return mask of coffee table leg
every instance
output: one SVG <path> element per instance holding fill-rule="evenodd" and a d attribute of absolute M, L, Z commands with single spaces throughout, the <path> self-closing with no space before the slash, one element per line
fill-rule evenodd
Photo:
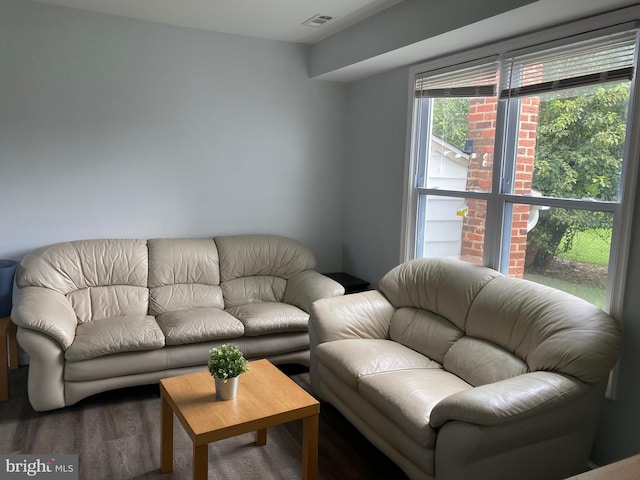
<path fill-rule="evenodd" d="M 256 432 L 256 438 L 255 445 L 258 446 L 262 446 L 266 445 L 267 441 L 267 429 L 262 429 L 257 431 Z"/>
<path fill-rule="evenodd" d="M 206 480 L 208 476 L 208 444 L 201 445 L 197 445 L 196 446 L 194 442 L 193 453 L 193 480 Z"/>
<path fill-rule="evenodd" d="M 163 393 L 161 395 L 161 473 L 173 472 L 173 412 Z"/>
<path fill-rule="evenodd" d="M 317 480 L 318 456 L 319 417 L 320 416 L 316 414 L 303 419 L 303 427 L 302 478 L 304 480 Z"/>

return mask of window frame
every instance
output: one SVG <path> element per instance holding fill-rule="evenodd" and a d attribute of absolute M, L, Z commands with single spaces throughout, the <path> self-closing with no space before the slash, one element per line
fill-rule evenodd
<path fill-rule="evenodd" d="M 492 192 L 488 193 L 479 193 L 464 191 L 439 191 L 438 194 L 462 198 L 479 198 L 487 201 L 487 215 L 485 229 L 484 265 L 500 270 L 505 221 L 504 217 L 508 203 L 538 205 L 565 208 L 577 208 L 612 212 L 614 220 L 605 304 L 605 310 L 618 319 L 621 315 L 630 246 L 633 214 L 639 174 L 640 140 L 632 131 L 640 131 L 640 81 L 638 73 L 638 40 L 636 40 L 635 76 L 630 86 L 629 107 L 620 198 L 619 202 L 592 201 L 579 199 L 557 199 L 526 197 L 526 203 L 520 195 L 502 193 L 501 180 L 504 164 L 502 138 L 496 138 Z M 416 178 L 418 171 L 417 153 L 420 148 L 417 128 L 423 128 L 419 116 L 418 99 L 414 94 L 416 78 L 426 74 L 433 75 L 450 72 L 503 58 L 535 52 L 638 28 L 638 21 L 629 21 L 629 11 L 634 12 L 631 18 L 640 19 L 640 8 L 625 9 L 626 17 L 614 12 L 543 31 L 460 53 L 446 58 L 441 58 L 412 67 L 409 73 L 407 148 L 405 163 L 405 188 L 403 202 L 401 263 L 415 257 L 416 245 L 418 206 L 420 194 L 430 194 L 429 189 L 417 187 Z M 505 122 L 505 102 L 498 101 L 498 122 Z"/>

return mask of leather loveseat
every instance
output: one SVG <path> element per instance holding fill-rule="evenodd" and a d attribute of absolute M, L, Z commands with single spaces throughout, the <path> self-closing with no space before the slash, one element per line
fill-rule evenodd
<path fill-rule="evenodd" d="M 309 328 L 311 343 L 311 383 L 315 393 L 338 409 L 367 438 L 415 480 L 558 480 L 586 470 L 608 379 L 618 355 L 621 336 L 617 322 L 596 307 L 567 293 L 524 280 L 506 277 L 488 268 L 446 259 L 418 259 L 403 264 L 386 273 L 377 290 L 316 301 L 312 307 Z"/>
<path fill-rule="evenodd" d="M 341 294 L 345 291 L 340 284 L 316 272 L 314 255 L 300 243 L 284 237 L 269 235 L 240 235 L 193 239 L 107 239 L 66 242 L 41 248 L 25 256 L 19 265 L 16 280 L 20 290 L 11 318 L 18 325 L 17 341 L 30 357 L 28 391 L 33 408 L 40 411 L 64 407 L 96 393 L 117 388 L 157 382 L 160 378 L 206 368 L 209 349 L 224 343 L 236 343 L 248 359 L 267 358 L 276 363 L 309 363 L 308 313 L 311 303 L 318 298 Z"/>

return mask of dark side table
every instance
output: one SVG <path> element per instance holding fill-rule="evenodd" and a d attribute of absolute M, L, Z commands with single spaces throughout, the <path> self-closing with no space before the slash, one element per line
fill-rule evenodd
<path fill-rule="evenodd" d="M 17 328 L 15 324 L 11 321 L 10 317 L 0 318 L 0 401 L 9 400 L 9 369 L 16 369 L 18 366 L 18 351 L 16 339 L 16 332 Z"/>
<path fill-rule="evenodd" d="M 342 285 L 345 289 L 345 294 L 349 294 L 364 291 L 368 289 L 370 284 L 366 281 L 343 272 L 333 272 L 331 273 L 325 273 L 324 275 L 336 281 Z"/>

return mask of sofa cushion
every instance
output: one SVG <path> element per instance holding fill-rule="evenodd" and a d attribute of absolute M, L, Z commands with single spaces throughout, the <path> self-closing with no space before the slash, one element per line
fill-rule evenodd
<path fill-rule="evenodd" d="M 379 288 L 396 308 L 405 307 L 413 307 L 430 311 L 447 319 L 460 329 L 465 330 L 468 310 L 475 298 L 485 285 L 495 278 L 502 276 L 499 272 L 488 268 L 444 258 L 422 258 L 401 264 L 390 271 L 380 281 Z"/>
<path fill-rule="evenodd" d="M 287 279 L 304 270 L 315 268 L 315 259 L 310 250 L 300 243 L 292 239 L 274 235 L 257 235 L 217 236 L 215 240 L 219 252 L 221 281 L 225 282 L 237 278 L 251 276 L 274 276 Z"/>
<path fill-rule="evenodd" d="M 329 369 L 338 377 L 354 389 L 358 389 L 358 384 L 363 377 L 384 372 L 397 372 L 405 370 L 426 369 L 442 369 L 441 365 L 422 354 L 391 340 L 375 339 L 344 339 L 321 344 L 316 347 L 314 353 L 320 363 Z"/>
<path fill-rule="evenodd" d="M 244 333 L 244 328 L 241 322 L 228 313 L 218 308 L 193 308 L 193 309 L 170 312 L 159 315 L 156 320 L 164 334 L 166 345 L 175 345 L 241 337 Z"/>
<path fill-rule="evenodd" d="M 590 303 L 561 291 L 525 280 L 504 277 L 494 279 L 479 294 L 469 310 L 466 334 L 496 344 L 526 361 L 530 371 L 541 370 L 567 374 L 588 383 L 596 383 L 606 378 L 617 357 L 620 334 L 618 324 L 607 314 Z"/>
<path fill-rule="evenodd" d="M 303 271 L 315 268 L 315 259 L 310 250 L 300 243 L 292 239 L 274 235 L 239 235 L 214 237 L 220 255 L 220 275 L 224 298 L 225 308 L 229 308 L 255 302 L 282 302 L 288 279 Z"/>
<path fill-rule="evenodd" d="M 148 310 L 149 290 L 145 287 L 140 287 L 124 285 L 89 287 L 69 293 L 67 297 L 75 312 L 79 323 L 126 315 L 146 315 Z"/>
<path fill-rule="evenodd" d="M 150 290 L 149 313 L 153 315 L 160 315 L 164 313 L 195 308 L 215 308 L 222 310 L 224 305 L 222 291 L 219 286 L 199 284 L 177 284 L 151 288 Z"/>
<path fill-rule="evenodd" d="M 39 286 L 52 289 L 65 295 L 76 290 L 105 285 L 126 285 L 147 287 L 148 269 L 146 240 L 120 239 L 95 239 L 66 242 L 43 247 L 28 254 L 20 263 L 20 274 L 18 278 L 18 286 Z"/>
<path fill-rule="evenodd" d="M 444 360 L 444 368 L 458 376 L 474 386 L 478 386 L 500 381 L 529 372 L 527 365 L 523 360 L 509 352 L 491 343 L 470 337 L 463 337 L 454 344 L 448 352 Z"/>
<path fill-rule="evenodd" d="M 147 281 L 148 277 L 148 262 L 146 241 L 129 239 L 96 239 L 60 243 L 41 248 L 27 255 L 20 263 L 20 275 L 16 278 L 20 287 L 37 286 L 51 289 L 68 296 L 80 322 L 95 320 L 123 315 L 147 315 L 148 305 Z"/>
<path fill-rule="evenodd" d="M 237 318 L 244 326 L 244 333 L 248 336 L 255 336 L 286 332 L 307 331 L 309 315 L 305 312 L 297 307 L 288 304 L 276 302 L 259 302 L 233 307 L 225 310 L 230 314 Z"/>
<path fill-rule="evenodd" d="M 78 324 L 74 341 L 65 353 L 65 358 L 70 361 L 79 361 L 116 353 L 162 348 L 165 344 L 164 335 L 153 317 L 145 315 L 129 315 L 109 318 Z"/>
<path fill-rule="evenodd" d="M 149 279 L 150 295 L 149 314 L 157 315 L 178 310 L 183 310 L 200 307 L 210 307 L 223 308 L 223 300 L 220 286 L 219 263 L 218 251 L 214 240 L 210 238 L 195 238 L 191 239 L 152 239 L 148 241 L 149 255 Z"/>
<path fill-rule="evenodd" d="M 283 300 L 287 282 L 285 279 L 273 276 L 250 276 L 246 277 L 242 277 L 227 281 L 222 284 L 222 290 L 225 308 L 230 308 L 247 304 L 261 302 L 280 302 Z"/>
<path fill-rule="evenodd" d="M 454 343 L 465 334 L 447 319 L 429 311 L 408 307 L 397 309 L 391 320 L 389 335 L 391 339 L 419 352 L 440 363 L 444 361 L 445 355 Z"/>
<path fill-rule="evenodd" d="M 426 369 L 422 368 L 378 373 L 363 377 L 358 385 L 358 389 L 362 396 L 393 422 L 407 435 L 420 445 L 427 448 L 435 448 L 435 442 L 438 431 L 429 426 L 430 414 L 435 405 L 448 396 L 459 392 L 468 390 L 473 387 L 453 374 L 440 369 Z"/>

